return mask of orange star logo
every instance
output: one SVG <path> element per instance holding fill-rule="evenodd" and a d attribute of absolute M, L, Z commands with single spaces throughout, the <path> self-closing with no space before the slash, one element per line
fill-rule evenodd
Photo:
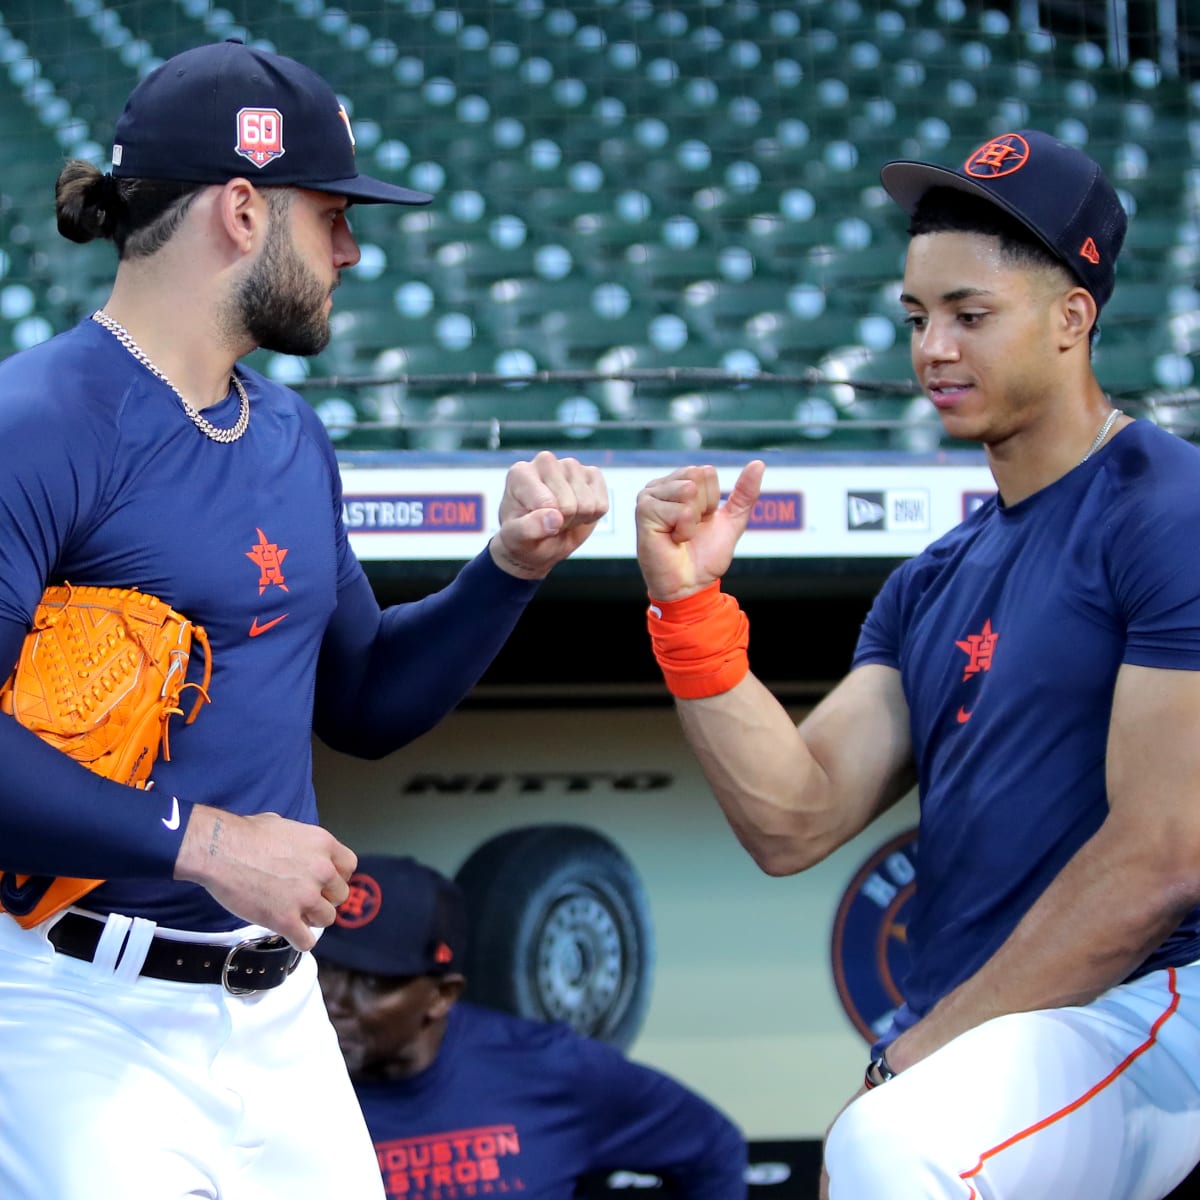
<path fill-rule="evenodd" d="M 985 623 L 981 633 L 970 635 L 965 639 L 954 644 L 968 655 L 968 662 L 964 670 L 963 680 L 965 681 L 973 675 L 990 669 L 996 644 L 998 640 L 998 633 L 993 632 L 989 618 Z"/>
<path fill-rule="evenodd" d="M 245 554 L 260 568 L 259 585 L 259 594 L 262 595 L 268 586 L 275 585 L 287 593 L 288 589 L 281 566 L 289 551 L 285 548 L 281 549 L 277 544 L 269 542 L 262 529 L 256 529 L 259 539 L 258 544 Z"/>

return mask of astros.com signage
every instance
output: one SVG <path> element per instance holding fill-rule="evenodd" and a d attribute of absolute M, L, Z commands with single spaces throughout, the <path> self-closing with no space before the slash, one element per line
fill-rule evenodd
<path fill-rule="evenodd" d="M 481 493 L 467 494 L 366 494 L 344 497 L 343 517 L 348 533 L 449 533 L 480 532 L 484 526 L 484 497 Z"/>
<path fill-rule="evenodd" d="M 740 558 L 902 558 L 914 555 L 995 494 L 994 482 L 981 455 L 964 454 L 931 460 L 829 461 L 817 455 L 770 456 L 761 492 L 737 551 Z M 398 465 L 396 455 L 352 456 L 342 460 L 343 519 L 355 553 L 363 560 L 465 560 L 475 555 L 496 528 L 510 460 L 488 454 L 486 463 L 432 461 L 415 454 Z M 609 489 L 610 511 L 574 557 L 623 560 L 636 555 L 634 518 L 637 495 L 645 484 L 681 465 L 667 461 L 633 464 L 612 453 L 600 463 Z M 724 495 L 734 485 L 744 460 L 716 464 Z"/>

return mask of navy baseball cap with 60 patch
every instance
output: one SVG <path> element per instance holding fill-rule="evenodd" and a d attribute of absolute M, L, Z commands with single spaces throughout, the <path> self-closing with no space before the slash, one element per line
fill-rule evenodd
<path fill-rule="evenodd" d="M 334 923 L 325 930 L 313 950 L 317 958 L 352 970 L 385 976 L 439 975 L 462 970 L 467 938 L 467 920 L 464 896 L 455 882 L 411 857 L 362 856 L 349 882 L 350 894 L 337 911 Z"/>
<path fill-rule="evenodd" d="M 1023 130 L 993 137 L 973 151 L 958 169 L 902 159 L 884 165 L 880 176 L 886 192 L 910 215 L 930 188 L 946 187 L 984 197 L 1025 225 L 1064 263 L 1102 308 L 1113 292 L 1116 261 L 1125 237 L 1128 218 L 1116 192 L 1097 163 L 1081 151 L 1037 130 Z"/>
<path fill-rule="evenodd" d="M 230 40 L 182 51 L 152 70 L 131 92 L 116 126 L 112 158 L 112 176 L 219 185 L 238 176 L 264 186 L 289 186 L 342 195 L 357 203 L 428 204 L 434 197 L 359 173 L 356 165 L 354 137 L 348 114 L 328 83 L 311 69 L 287 57 Z"/>

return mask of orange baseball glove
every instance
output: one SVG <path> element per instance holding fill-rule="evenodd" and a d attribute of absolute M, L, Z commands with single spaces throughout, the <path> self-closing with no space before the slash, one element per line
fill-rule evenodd
<path fill-rule="evenodd" d="M 145 788 L 160 751 L 164 760 L 170 760 L 168 725 L 172 715 L 184 715 L 180 702 L 183 690 L 192 687 L 198 695 L 184 723 L 192 723 L 208 696 L 211 667 L 207 634 L 156 597 L 135 590 L 68 585 L 46 588 L 14 671 L 0 687 L 0 711 L 7 712 L 46 741 L 93 771 L 126 786 Z M 103 881 L 60 877 L 32 877 L 10 874 L 0 877 L 4 907 L 25 929 L 70 905 Z M 193 641 L 202 646 L 206 660 L 202 683 L 185 682 Z"/>

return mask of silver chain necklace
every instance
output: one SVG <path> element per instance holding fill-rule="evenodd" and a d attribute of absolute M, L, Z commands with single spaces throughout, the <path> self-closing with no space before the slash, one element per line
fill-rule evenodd
<path fill-rule="evenodd" d="M 248 428 L 250 413 L 249 399 L 245 389 L 235 372 L 230 376 L 233 387 L 238 392 L 240 407 L 238 419 L 233 426 L 226 428 L 215 426 L 190 404 L 175 385 L 153 362 L 122 325 L 101 310 L 92 313 L 92 319 L 112 334 L 139 363 L 174 392 L 188 417 L 199 430 L 213 441 L 226 444 L 234 442 L 241 438 Z"/>
<path fill-rule="evenodd" d="M 1118 409 L 1113 409 L 1097 434 L 1091 446 L 1080 461 L 1080 465 L 1088 461 L 1104 442 L 1117 419 L 1124 414 Z"/>

